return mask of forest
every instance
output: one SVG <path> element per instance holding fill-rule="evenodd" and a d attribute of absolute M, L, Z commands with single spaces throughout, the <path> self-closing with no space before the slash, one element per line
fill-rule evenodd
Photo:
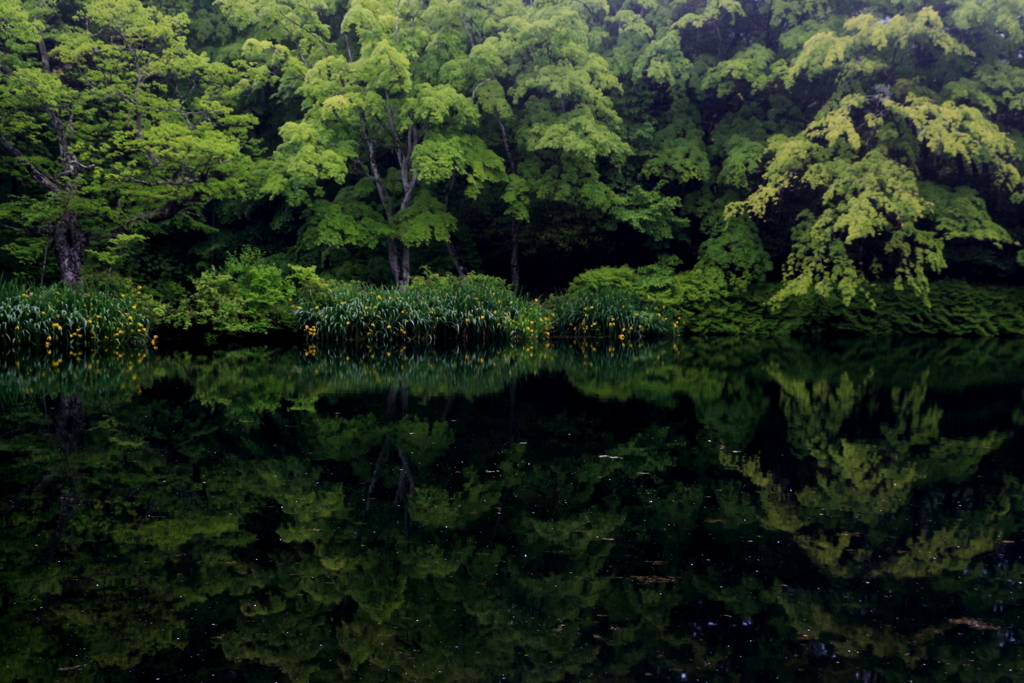
<path fill-rule="evenodd" d="M 933 3 L 885 0 L 430 0 L 0 0 L 0 287 L 8 298 L 46 287 L 127 295 L 151 323 L 258 332 L 294 325 L 308 332 L 320 322 L 291 318 L 296 295 L 320 304 L 341 299 L 340 290 L 388 285 L 397 294 L 419 281 L 452 291 L 468 272 L 503 298 L 618 291 L 614 309 L 664 317 L 648 327 L 697 333 L 820 328 L 859 332 L 1022 334 L 1024 110 L 1024 0 L 955 0 Z M 523 330 L 552 319 L 558 331 L 580 334 L 587 298 L 523 321 Z M 5 334 L 12 339 L 18 315 L 8 300 Z"/>

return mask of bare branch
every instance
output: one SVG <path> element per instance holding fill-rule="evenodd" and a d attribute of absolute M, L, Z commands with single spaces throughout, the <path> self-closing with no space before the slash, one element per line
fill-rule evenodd
<path fill-rule="evenodd" d="M 472 91 L 471 96 L 471 100 L 475 100 L 476 95 L 479 88 L 491 80 L 493 80 L 491 77 L 482 81 L 476 85 Z"/>

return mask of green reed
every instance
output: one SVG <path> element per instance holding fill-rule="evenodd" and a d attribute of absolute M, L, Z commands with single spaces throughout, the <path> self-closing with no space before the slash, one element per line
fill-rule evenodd
<path fill-rule="evenodd" d="M 349 287 L 338 291 L 329 302 L 295 305 L 294 311 L 298 325 L 310 345 L 319 342 L 363 342 L 378 346 L 414 343 L 460 343 L 527 342 L 545 336 L 550 319 L 536 300 L 529 300 L 519 295 L 499 278 L 471 275 L 464 278 L 437 276 L 419 278 L 406 289 L 390 287 Z"/>
<path fill-rule="evenodd" d="M 0 346 L 21 349 L 32 348 L 80 353 L 89 348 L 108 347 L 118 348 L 134 344 L 145 344 L 149 336 L 148 331 L 150 322 L 133 297 L 126 294 L 117 294 L 61 284 L 32 288 L 18 287 L 7 281 L 0 289 Z"/>
<path fill-rule="evenodd" d="M 614 339 L 626 341 L 669 336 L 678 331 L 678 319 L 668 307 L 656 306 L 627 293 L 607 290 L 579 291 L 551 298 L 545 304 L 552 317 L 551 332 L 552 336 L 580 339 Z"/>

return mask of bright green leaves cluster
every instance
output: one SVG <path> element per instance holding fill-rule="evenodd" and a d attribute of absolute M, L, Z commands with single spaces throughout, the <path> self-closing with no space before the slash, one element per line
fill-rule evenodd
<path fill-rule="evenodd" d="M 978 108 L 951 100 L 941 100 L 927 83 L 927 72 L 910 78 L 912 62 L 925 54 L 939 63 L 975 53 L 944 30 L 942 18 L 931 8 L 923 8 L 913 15 L 879 18 L 866 13 L 847 20 L 840 31 L 824 30 L 805 37 L 782 80 L 795 96 L 807 79 L 819 84 L 826 74 L 838 78 L 829 100 L 800 131 L 776 135 L 767 142 L 761 163 L 760 182 L 744 200 L 730 205 L 729 216 L 748 214 L 760 220 L 784 219 L 792 222 L 791 245 L 784 270 L 785 287 L 775 296 L 776 303 L 792 295 L 813 292 L 849 303 L 869 280 L 889 280 L 911 289 L 927 300 L 929 276 L 946 268 L 945 250 L 950 239 L 972 238 L 999 246 L 1015 242 L 1008 231 L 994 222 L 974 188 L 958 184 L 967 181 L 990 186 L 1015 199 L 1020 197 L 1019 151 L 1012 137 Z M 996 100 L 962 80 L 953 82 L 948 94 L 996 110 Z"/>
<path fill-rule="evenodd" d="M 56 6 L 6 0 L 0 13 L 4 25 L 0 116 L 5 120 L 2 147 L 22 168 L 24 193 L 0 208 L 0 215 L 24 229 L 54 236 L 64 280 L 77 281 L 88 233 L 94 240 L 115 232 L 144 232 L 148 225 L 218 197 L 246 195 L 248 179 L 244 151 L 252 117 L 232 111 L 230 92 L 237 75 L 228 67 L 193 52 L 185 44 L 188 16 L 169 16 L 136 0 L 90 0 L 81 4 L 73 16 L 61 17 Z"/>
<path fill-rule="evenodd" d="M 505 180 L 504 163 L 473 131 L 481 116 L 477 103 L 448 79 L 458 71 L 445 67 L 461 54 L 456 45 L 464 36 L 450 34 L 450 7 L 419 2 L 389 3 L 372 0 L 357 0 L 349 4 L 336 24 L 327 20 L 328 7 L 317 8 L 326 15 L 293 12 L 306 19 L 281 28 L 275 42 L 251 39 L 246 47 L 254 84 L 264 80 L 259 74 L 279 69 L 279 95 L 301 98 L 304 119 L 287 123 L 281 129 L 282 143 L 275 152 L 263 190 L 305 209 L 306 227 L 302 240 L 307 246 L 336 247 L 348 244 L 372 245 L 385 241 L 410 246 L 434 239 L 447 240 L 456 223 L 438 189 L 458 178 L 465 179 L 467 196 L 475 198 L 486 184 Z M 225 11 L 239 24 L 251 25 L 259 20 L 246 5 L 224 2 Z M 288 70 L 302 70 L 302 84 L 288 88 L 284 76 Z M 266 16 L 280 17 L 288 14 L 283 6 L 265 9 Z M 290 56 L 297 51 L 301 66 Z"/>
<path fill-rule="evenodd" d="M 308 268 L 291 266 L 288 274 L 265 258 L 258 250 L 247 248 L 229 257 L 222 268 L 210 267 L 192 281 L 196 292 L 180 303 L 177 309 L 169 317 L 171 322 L 186 330 L 193 325 L 210 326 L 215 332 L 244 333 L 264 333 L 289 326 L 293 307 L 290 303 L 297 293 L 317 291 L 326 285 Z"/>

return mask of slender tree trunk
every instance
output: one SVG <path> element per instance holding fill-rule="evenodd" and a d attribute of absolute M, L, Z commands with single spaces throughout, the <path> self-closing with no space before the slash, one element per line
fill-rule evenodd
<path fill-rule="evenodd" d="M 81 279 L 81 270 L 84 262 L 86 243 L 86 236 L 74 214 L 68 213 L 60 217 L 53 228 L 55 254 L 62 281 L 74 285 L 79 283 Z"/>
<path fill-rule="evenodd" d="M 451 259 L 454 269 L 459 278 L 466 276 L 466 270 L 461 258 L 459 250 L 454 241 L 450 239 L 446 244 L 447 250 Z"/>
<path fill-rule="evenodd" d="M 410 265 L 410 248 L 403 242 L 399 242 L 401 254 L 401 279 L 398 284 L 403 289 L 407 287 L 410 283 L 411 278 Z"/>
<path fill-rule="evenodd" d="M 519 220 L 513 222 L 510 235 L 511 243 L 511 283 L 515 288 L 520 286 L 519 241 L 519 235 L 521 223 Z"/>
<path fill-rule="evenodd" d="M 408 245 L 401 241 L 390 237 L 387 242 L 389 265 L 396 285 L 403 289 L 409 285 L 410 279 L 410 253 Z"/>

